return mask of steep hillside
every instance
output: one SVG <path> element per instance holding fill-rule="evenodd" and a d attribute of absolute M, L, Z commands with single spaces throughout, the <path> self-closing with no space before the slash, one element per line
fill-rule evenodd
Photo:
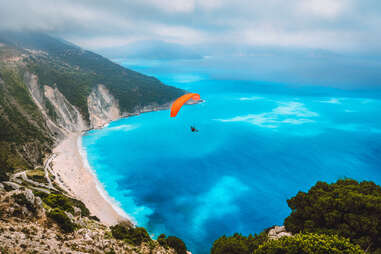
<path fill-rule="evenodd" d="M 82 49 L 68 42 L 39 33 L 19 33 L 2 31 L 0 35 L 0 179 L 7 179 L 7 173 L 20 169 L 32 168 L 43 163 L 43 159 L 57 141 L 62 140 L 68 133 L 81 131 L 89 128 L 102 126 L 109 121 L 117 119 L 122 116 L 147 110 L 147 108 L 165 107 L 173 100 L 185 92 L 179 89 L 165 85 L 155 78 L 144 75 L 122 67 L 97 54 Z"/>
<path fill-rule="evenodd" d="M 38 164 L 42 164 L 43 154 L 51 151 L 51 147 L 53 143 L 52 136 L 47 126 L 43 116 L 30 95 L 28 89 L 23 81 L 23 74 L 25 69 L 18 65 L 14 65 L 12 61 L 18 61 L 18 52 L 7 49 L 7 51 L 4 46 L 0 48 L 0 53 L 2 57 L 0 63 L 0 180 L 6 179 L 6 173 L 13 171 L 18 168 L 23 168 Z"/>
<path fill-rule="evenodd" d="M 51 85 L 56 84 L 58 88 L 71 104 L 78 107 L 78 108 L 87 121 L 88 119 L 87 98 L 94 87 L 99 84 L 104 84 L 115 97 L 118 101 L 122 112 L 132 112 L 148 105 L 160 105 L 172 100 L 182 94 L 182 90 L 167 86 L 162 83 L 154 77 L 150 77 L 122 67 L 99 55 L 80 48 L 70 43 L 39 33 L 20 33 L 2 32 L 0 35 L 0 42 L 12 45 L 17 48 L 40 51 L 41 54 L 35 54 L 27 60 L 28 67 L 39 77 L 41 85 Z"/>

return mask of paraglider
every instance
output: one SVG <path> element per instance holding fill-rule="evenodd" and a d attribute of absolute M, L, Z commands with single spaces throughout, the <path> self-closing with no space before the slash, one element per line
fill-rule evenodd
<path fill-rule="evenodd" d="M 183 105 L 188 101 L 192 99 L 192 100 L 196 101 L 200 100 L 200 95 L 196 93 L 189 93 L 182 96 L 175 100 L 171 107 L 170 116 L 172 117 L 176 117 L 177 115 L 177 114 Z M 190 127 L 191 131 L 192 132 L 198 132 L 198 130 L 193 126 Z"/>
<path fill-rule="evenodd" d="M 201 100 L 200 99 L 200 95 L 196 93 L 189 93 L 182 96 L 175 100 L 171 107 L 170 117 L 176 117 L 177 114 L 181 108 L 185 103 L 191 99 L 195 101 Z"/>

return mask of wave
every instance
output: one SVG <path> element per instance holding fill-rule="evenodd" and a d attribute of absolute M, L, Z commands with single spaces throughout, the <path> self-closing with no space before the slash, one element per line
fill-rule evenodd
<path fill-rule="evenodd" d="M 82 145 L 82 135 L 79 135 L 77 141 L 77 147 L 80 155 L 81 155 L 83 166 L 91 173 L 95 180 L 96 188 L 100 194 L 113 208 L 121 217 L 126 219 L 133 223 L 135 225 L 137 224 L 136 220 L 131 216 L 126 213 L 122 208 L 120 202 L 119 202 L 115 199 L 109 195 L 105 189 L 104 185 L 100 182 L 98 177 L 97 177 L 96 173 L 91 167 L 88 161 L 87 157 L 87 153 L 83 146 Z"/>

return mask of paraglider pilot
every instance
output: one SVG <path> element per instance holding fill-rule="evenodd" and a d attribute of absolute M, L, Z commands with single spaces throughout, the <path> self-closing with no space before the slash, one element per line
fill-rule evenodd
<path fill-rule="evenodd" d="M 182 96 L 175 100 L 171 107 L 170 113 L 170 117 L 176 117 L 177 114 L 181 108 L 188 100 L 192 100 L 196 101 L 200 100 L 200 95 L 196 93 L 189 93 Z M 190 126 L 191 132 L 198 132 L 198 131 L 194 126 Z"/>
<path fill-rule="evenodd" d="M 192 132 L 198 132 L 198 130 L 193 126 L 190 127 Z"/>

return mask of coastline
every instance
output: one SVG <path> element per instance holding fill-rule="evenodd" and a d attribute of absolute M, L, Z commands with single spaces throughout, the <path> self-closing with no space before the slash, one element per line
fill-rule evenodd
<path fill-rule="evenodd" d="M 53 169 L 59 176 L 74 197 L 85 203 L 91 214 L 97 216 L 101 222 L 107 225 L 114 225 L 122 221 L 128 221 L 133 224 L 133 221 L 118 205 L 116 201 L 109 196 L 96 176 L 95 172 L 90 167 L 87 161 L 86 154 L 81 145 L 82 132 L 77 132 L 75 133 L 71 133 L 54 148 L 53 152 L 56 156 L 53 160 Z"/>
<path fill-rule="evenodd" d="M 73 197 L 81 200 L 87 207 L 90 211 L 91 215 L 97 216 L 101 222 L 109 226 L 114 225 L 123 221 L 127 221 L 134 224 L 138 223 L 124 211 L 116 200 L 109 195 L 97 177 L 96 173 L 89 165 L 86 152 L 82 146 L 82 136 L 87 132 L 94 129 L 101 129 L 108 126 L 110 122 L 146 113 L 164 110 L 168 110 L 171 104 L 166 104 L 159 106 L 146 106 L 134 112 L 122 114 L 119 118 L 107 121 L 103 124 L 76 132 L 71 132 L 62 140 L 58 144 L 53 150 L 54 157 L 52 160 L 52 170 L 58 175 L 60 180 Z M 205 102 L 204 99 L 190 104 L 197 104 Z"/>

